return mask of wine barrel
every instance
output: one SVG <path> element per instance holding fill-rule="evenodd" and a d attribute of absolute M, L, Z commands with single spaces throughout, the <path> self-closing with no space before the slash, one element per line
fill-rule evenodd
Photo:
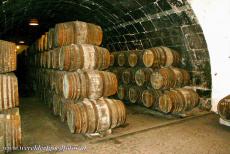
<path fill-rule="evenodd" d="M 94 46 L 96 53 L 98 56 L 96 56 L 96 64 L 97 62 L 96 67 L 95 69 L 102 70 L 103 70 L 107 69 L 110 65 L 110 55 L 109 51 L 105 48 L 97 47 L 99 46 Z"/>
<path fill-rule="evenodd" d="M 54 90 L 56 94 L 63 96 L 63 89 L 64 75 L 67 73 L 60 71 L 55 71 L 53 80 L 54 84 L 53 87 L 54 85 Z"/>
<path fill-rule="evenodd" d="M 50 28 L 48 32 L 48 41 L 47 39 L 48 43 L 48 49 L 53 49 L 54 47 L 54 28 Z"/>
<path fill-rule="evenodd" d="M 133 103 L 140 103 L 141 101 L 141 96 L 143 91 L 144 91 L 142 87 L 135 86 L 131 86 L 129 89 L 128 93 L 129 99 L 130 102 Z"/>
<path fill-rule="evenodd" d="M 102 41 L 102 37 L 103 33 L 101 27 L 96 25 L 79 21 L 71 21 L 73 22 L 68 22 L 56 24 L 55 26 L 54 43 L 55 47 L 59 47 L 72 44 L 87 44 L 100 45 Z"/>
<path fill-rule="evenodd" d="M 16 51 L 16 45 L 13 43 L 1 40 L 0 41 L 0 73 L 4 73 L 11 72 L 16 70 L 16 62 L 17 64 L 16 60 L 17 56 Z"/>
<path fill-rule="evenodd" d="M 161 96 L 162 92 L 158 90 L 151 89 L 147 89 L 142 92 L 141 100 L 144 106 L 148 108 L 153 107 L 154 109 L 156 105 L 157 107 L 159 103 L 159 97 Z"/>
<path fill-rule="evenodd" d="M 43 46 L 44 51 L 48 51 L 48 33 L 47 31 L 44 35 L 44 48 Z"/>
<path fill-rule="evenodd" d="M 143 58 L 142 60 L 143 55 L 143 51 L 129 51 L 128 54 L 128 63 L 130 67 L 141 66 L 143 66 Z"/>
<path fill-rule="evenodd" d="M 123 67 L 111 67 L 110 66 L 109 71 L 115 74 L 117 78 L 118 81 L 122 81 L 122 72 L 127 68 Z"/>
<path fill-rule="evenodd" d="M 124 69 L 122 73 L 122 82 L 125 84 L 135 83 L 135 74 L 138 69 L 139 68 L 126 68 L 128 69 Z"/>
<path fill-rule="evenodd" d="M 152 73 L 150 78 L 151 84 L 154 89 L 166 89 L 179 87 L 187 85 L 189 83 L 190 77 L 189 73 L 186 70 L 178 68 L 173 67 L 169 67 L 167 68 L 162 68 L 157 71 L 156 71 Z"/>
<path fill-rule="evenodd" d="M 166 113 L 179 113 L 191 110 L 198 105 L 199 101 L 199 96 L 194 90 L 190 89 L 182 88 L 177 89 L 168 91 L 166 91 L 159 99 L 159 104 L 158 109 L 163 112 Z"/>
<path fill-rule="evenodd" d="M 63 86 L 63 94 L 65 98 L 73 99 L 86 98 L 95 99 L 99 98 L 103 96 L 109 96 L 115 94 L 117 90 L 117 80 L 115 74 L 109 72 L 95 71 L 78 71 L 80 72 L 75 72 L 67 73 L 64 75 Z"/>
<path fill-rule="evenodd" d="M 165 47 L 161 47 L 164 51 L 166 55 L 166 59 L 165 66 L 172 66 L 170 65 L 177 66 L 179 63 L 180 65 L 180 58 L 181 60 L 179 53 L 172 49 Z"/>
<path fill-rule="evenodd" d="M 0 111 L 1 111 L 18 106 L 19 104 L 18 87 L 18 82 L 16 76 L 12 73 L 8 73 L 10 74 L 0 74 Z"/>
<path fill-rule="evenodd" d="M 110 66 L 119 66 L 118 63 L 118 56 L 119 52 L 112 52 L 110 55 Z"/>
<path fill-rule="evenodd" d="M 121 100 L 129 101 L 127 100 L 129 100 L 129 96 L 128 93 L 129 95 L 129 90 L 130 86 L 124 85 L 119 85 L 118 88 L 117 93 L 117 97 Z"/>
<path fill-rule="evenodd" d="M 60 49 L 56 48 L 50 52 L 53 52 L 53 55 L 51 59 L 52 63 L 51 61 L 51 68 L 54 69 L 58 69 L 59 63 L 59 50 Z"/>
<path fill-rule="evenodd" d="M 110 66 L 109 64 L 110 68 L 112 66 L 114 66 L 115 60 L 115 58 L 114 54 L 111 53 L 110 56 Z"/>
<path fill-rule="evenodd" d="M 46 51 L 45 50 L 45 35 L 44 33 L 41 37 L 40 42 L 40 46 L 39 44 L 40 48 L 40 52 Z"/>
<path fill-rule="evenodd" d="M 60 111 L 60 118 L 62 122 L 66 122 L 67 120 L 67 112 L 68 108 L 70 108 L 73 103 L 74 105 L 75 101 L 74 100 L 66 99 L 62 98 L 61 100 Z"/>
<path fill-rule="evenodd" d="M 78 69 L 93 70 L 97 69 L 102 70 L 106 69 L 109 67 L 110 59 L 110 55 L 108 50 L 107 49 L 96 46 L 85 44 L 80 45 L 76 45 L 72 44 L 73 45 L 61 47 L 59 50 L 59 54 L 58 67 L 59 70 L 70 71 L 74 71 Z"/>
<path fill-rule="evenodd" d="M 102 78 L 103 84 L 103 94 L 101 95 L 105 96 L 109 96 L 114 95 L 117 91 L 118 85 L 118 81 L 116 75 L 112 73 L 111 72 L 109 76 L 108 73 L 110 72 L 107 72 L 101 71 L 100 74 Z"/>
<path fill-rule="evenodd" d="M 118 66 L 123 67 L 123 66 L 127 66 L 127 56 L 128 52 L 124 51 L 119 51 L 121 52 L 118 52 L 117 58 L 117 62 Z"/>
<path fill-rule="evenodd" d="M 21 146 L 21 122 L 20 118 L 19 109 L 18 108 L 14 108 L 14 109 L 7 110 L 3 112 L 0 113 L 0 146 L 3 147 L 7 147 L 7 149 L 5 149 L 1 148 L 0 152 L 5 152 L 7 153 L 12 151 L 18 147 Z"/>
<path fill-rule="evenodd" d="M 146 67 L 158 68 L 162 66 L 178 66 L 180 64 L 181 58 L 179 54 L 179 53 L 172 49 L 166 47 L 160 46 L 162 47 L 157 47 L 144 50 L 143 57 L 143 62 Z"/>
<path fill-rule="evenodd" d="M 50 51 L 48 52 L 47 53 L 47 57 L 46 68 L 50 69 L 51 67 L 52 58 L 51 55 L 52 57 L 52 52 Z"/>
<path fill-rule="evenodd" d="M 135 81 L 138 86 L 149 85 L 150 77 L 153 72 L 153 69 L 149 68 L 141 68 L 137 70 L 135 74 Z"/>
<path fill-rule="evenodd" d="M 227 96 L 220 100 L 217 107 L 218 113 L 222 119 L 226 121 L 230 121 L 230 95 Z"/>
<path fill-rule="evenodd" d="M 106 130 L 114 128 L 124 124 L 126 120 L 126 110 L 124 104 L 120 101 L 118 100 L 101 98 L 101 99 L 96 100 L 84 99 L 83 101 L 75 103 L 71 103 L 71 105 L 68 105 L 67 110 L 67 123 L 71 133 L 83 133 L 81 134 L 89 133 L 93 133 L 106 131 Z"/>

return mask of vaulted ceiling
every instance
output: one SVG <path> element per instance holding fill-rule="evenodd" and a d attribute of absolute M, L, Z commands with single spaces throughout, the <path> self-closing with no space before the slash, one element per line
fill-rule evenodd
<path fill-rule="evenodd" d="M 174 7 L 180 7 L 185 4 L 184 0 L 1 0 L 0 5 L 0 39 L 4 39 L 16 42 L 23 40 L 27 43 L 31 43 L 44 32 L 48 30 L 48 28 L 53 27 L 56 23 L 73 20 L 82 20 L 88 22 L 95 23 L 100 25 L 104 28 L 106 28 L 123 23 L 140 19 L 159 12 L 172 9 Z M 28 21 L 32 18 L 37 18 L 40 24 L 38 27 L 34 27 L 28 26 Z"/>

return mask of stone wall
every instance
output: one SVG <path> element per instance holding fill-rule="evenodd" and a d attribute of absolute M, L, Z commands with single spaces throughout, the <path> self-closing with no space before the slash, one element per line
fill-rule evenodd
<path fill-rule="evenodd" d="M 148 3 L 143 3 L 142 6 L 125 14 L 127 17 L 126 22 L 121 23 L 104 29 L 106 37 L 105 36 L 104 44 L 112 51 L 132 50 L 149 48 L 163 45 L 175 49 L 181 53 L 183 59 L 182 62 L 182 66 L 190 71 L 192 77 L 193 85 L 202 88 L 211 88 L 211 77 L 210 60 L 208 51 L 205 39 L 201 28 L 190 6 L 187 2 L 177 1 L 163 1 L 165 0 Z"/>

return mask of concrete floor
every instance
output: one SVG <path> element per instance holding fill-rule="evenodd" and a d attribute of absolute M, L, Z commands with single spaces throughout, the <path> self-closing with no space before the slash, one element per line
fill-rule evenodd
<path fill-rule="evenodd" d="M 62 123 L 57 117 L 53 116 L 49 109 L 36 98 L 22 98 L 20 107 L 22 122 L 23 142 L 23 146 L 30 146 L 39 145 L 43 146 L 47 145 L 60 147 L 64 145 L 82 146 L 86 150 L 80 151 L 70 151 L 58 152 L 54 151 L 51 153 L 63 153 L 67 154 L 84 153 L 105 154 L 110 153 L 117 154 L 121 153 L 123 154 L 127 153 L 136 154 L 144 153 L 155 154 L 201 154 L 230 154 L 230 128 L 218 124 L 218 116 L 214 114 L 206 114 L 202 116 L 180 119 L 171 117 L 165 118 L 155 115 L 139 107 L 129 107 L 127 123 L 124 127 L 114 129 L 113 134 L 104 138 L 98 138 L 90 139 L 82 135 L 72 134 L 69 131 L 66 123 Z M 49 153 L 44 151 L 16 151 L 12 153 Z"/>

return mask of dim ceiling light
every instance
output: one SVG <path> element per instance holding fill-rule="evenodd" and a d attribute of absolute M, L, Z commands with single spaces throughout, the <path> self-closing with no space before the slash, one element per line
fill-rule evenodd
<path fill-rule="evenodd" d="M 26 42 L 22 41 L 19 41 L 20 44 L 24 44 Z"/>
<path fill-rule="evenodd" d="M 39 24 L 38 19 L 30 19 L 29 24 L 31 26 L 38 26 Z"/>

